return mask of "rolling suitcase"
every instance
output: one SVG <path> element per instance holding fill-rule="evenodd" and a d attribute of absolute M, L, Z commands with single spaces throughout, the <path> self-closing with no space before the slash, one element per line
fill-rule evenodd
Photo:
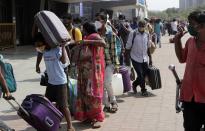
<path fill-rule="evenodd" d="M 53 12 L 47 11 L 39 11 L 35 16 L 35 22 L 37 26 L 40 30 L 46 41 L 51 47 L 51 48 L 55 48 L 55 47 L 60 45 L 63 42 L 67 40 L 70 40 L 71 38 L 67 30 L 61 21 Z"/>
<path fill-rule="evenodd" d="M 123 66 L 121 66 L 119 70 L 119 71 L 122 75 L 124 90 L 123 91 L 124 93 L 130 91 L 131 89 L 131 84 L 130 75 L 128 70 L 127 67 Z"/>
<path fill-rule="evenodd" d="M 149 84 L 152 90 L 159 89 L 162 87 L 161 80 L 160 72 L 158 68 L 157 70 L 157 68 L 153 66 L 149 66 L 148 69 L 148 76 Z"/>
<path fill-rule="evenodd" d="M 9 104 L 11 104 L 14 109 L 16 109 L 19 116 L 21 117 L 33 127 L 39 131 L 58 131 L 60 126 L 60 123 L 63 117 L 62 113 L 46 98 L 44 96 L 36 94 L 32 94 L 27 96 L 26 97 L 23 101 L 21 105 L 20 105 L 14 100 L 19 107 L 18 110 L 8 99 Z"/>

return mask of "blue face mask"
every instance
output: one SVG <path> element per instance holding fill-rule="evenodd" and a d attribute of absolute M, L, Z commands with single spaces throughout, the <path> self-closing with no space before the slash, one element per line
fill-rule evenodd
<path fill-rule="evenodd" d="M 190 34 L 191 35 L 196 37 L 198 34 L 198 33 L 195 28 L 191 25 L 188 26 L 188 31 Z"/>

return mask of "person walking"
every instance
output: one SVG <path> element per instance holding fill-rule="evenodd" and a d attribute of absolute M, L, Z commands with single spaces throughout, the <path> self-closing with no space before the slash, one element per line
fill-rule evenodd
<path fill-rule="evenodd" d="M 188 19 L 189 23 L 188 28 L 188 32 L 192 35 L 186 42 L 185 47 L 182 46 L 181 38 L 182 38 L 185 33 L 185 32 L 181 30 L 176 34 L 174 38 L 176 55 L 180 63 L 186 63 L 186 66 L 183 79 L 181 84 L 180 99 L 183 103 L 183 107 L 184 129 L 186 131 L 200 131 L 200 129 L 205 123 L 205 36 L 205 12 L 203 11 L 194 11 L 189 14 Z"/>
<path fill-rule="evenodd" d="M 35 41 L 36 39 L 35 47 L 36 45 L 36 50 L 43 53 L 44 60 L 48 77 L 48 87 L 47 85 L 45 96 L 52 102 L 56 102 L 57 105 L 60 111 L 62 112 L 66 119 L 67 123 L 67 131 L 75 131 L 74 127 L 72 125 L 71 121 L 71 117 L 70 112 L 68 107 L 67 84 L 67 77 L 65 71 L 64 73 L 64 68 L 63 64 L 65 64 L 67 59 L 67 54 L 65 49 L 65 45 L 64 43 L 60 46 L 62 47 L 50 48 L 50 47 L 45 41 L 45 40 L 41 33 L 39 32 L 36 36 Z"/>
<path fill-rule="evenodd" d="M 83 25 L 83 29 L 85 36 L 84 40 L 79 42 L 78 46 L 82 47 L 81 48 L 80 55 L 78 59 L 78 65 L 77 63 L 78 73 L 78 93 L 76 103 L 76 110 L 74 115 L 75 119 L 81 121 L 90 122 L 93 128 L 99 128 L 101 127 L 101 123 L 104 119 L 104 115 L 102 107 L 103 94 L 104 72 L 105 68 L 104 61 L 104 49 L 105 43 L 104 41 L 97 32 L 94 24 L 90 23 L 91 22 L 87 22 Z"/>
<path fill-rule="evenodd" d="M 68 31 L 70 36 L 71 36 L 72 43 L 78 42 L 78 41 L 82 40 L 82 35 L 81 30 L 77 27 L 73 26 L 73 18 L 72 14 L 68 13 L 67 13 L 62 16 L 63 20 L 63 22 Z M 70 64 L 68 68 L 68 74 L 70 78 L 77 79 L 77 65 L 76 56 L 78 55 L 77 51 L 78 49 L 74 47 L 77 45 L 73 44 L 69 44 L 71 45 L 66 46 L 66 50 L 68 55 L 70 59 Z"/>
<path fill-rule="evenodd" d="M 99 34 L 104 38 L 106 43 L 105 50 L 105 64 L 106 62 L 105 72 L 104 91 L 104 99 L 103 101 L 105 106 L 104 109 L 105 112 L 115 113 L 118 109 L 116 98 L 114 95 L 112 84 L 112 77 L 113 73 L 118 72 L 119 68 L 119 59 L 116 54 L 116 36 L 113 31 L 111 27 L 106 22 L 106 15 L 104 14 L 99 14 L 97 17 L 95 24 L 97 22 L 101 24 L 102 25 L 98 27 Z"/>
<path fill-rule="evenodd" d="M 0 84 L 2 89 L 0 89 L 0 99 L 1 97 L 2 92 L 4 97 L 6 100 L 14 99 L 13 98 L 10 92 L 5 79 L 3 74 L 3 70 L 1 66 L 0 67 Z M 14 129 L 10 129 L 0 118 L 0 130 L 5 130 L 16 131 Z M 3 60 L 3 56 L 1 54 L 0 56 L 0 60 Z"/>
<path fill-rule="evenodd" d="M 137 74 L 137 78 L 133 83 L 132 85 L 134 93 L 137 93 L 137 89 L 136 89 L 138 85 L 142 88 L 141 89 L 142 96 L 148 96 L 148 93 L 146 88 L 145 87 L 145 77 L 147 73 L 148 67 L 148 61 L 150 66 L 151 64 L 152 66 L 152 59 L 151 54 L 149 49 L 150 45 L 150 40 L 149 35 L 146 31 L 145 33 L 146 22 L 144 20 L 140 20 L 138 24 L 139 28 L 136 30 L 132 31 L 129 35 L 128 40 L 126 46 L 126 50 L 130 50 L 130 55 L 132 63 L 133 66 Z"/>
<path fill-rule="evenodd" d="M 154 27 L 154 31 L 157 37 L 157 43 L 155 44 L 159 44 L 159 48 L 161 48 L 161 34 L 163 26 L 161 22 L 161 19 L 157 19 L 155 22 Z"/>

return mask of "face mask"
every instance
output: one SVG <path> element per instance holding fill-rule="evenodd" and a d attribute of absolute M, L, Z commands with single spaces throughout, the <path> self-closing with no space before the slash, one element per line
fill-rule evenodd
<path fill-rule="evenodd" d="M 101 28 L 102 27 L 102 23 L 99 21 L 95 21 L 95 26 L 97 30 Z"/>
<path fill-rule="evenodd" d="M 36 51 L 42 53 L 43 53 L 44 49 L 45 51 L 45 46 L 39 46 L 41 47 L 36 47 Z"/>
<path fill-rule="evenodd" d="M 144 32 L 145 30 L 145 28 L 143 27 L 139 27 L 138 31 L 139 29 L 139 32 Z"/>
<path fill-rule="evenodd" d="M 188 32 L 191 34 L 189 35 L 196 36 L 198 35 L 198 33 L 194 27 L 190 25 L 188 27 Z"/>

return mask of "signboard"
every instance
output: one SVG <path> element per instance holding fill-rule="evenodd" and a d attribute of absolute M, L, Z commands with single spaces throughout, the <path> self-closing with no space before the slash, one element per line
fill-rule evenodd
<path fill-rule="evenodd" d="M 138 4 L 145 5 L 145 0 L 138 0 Z"/>

